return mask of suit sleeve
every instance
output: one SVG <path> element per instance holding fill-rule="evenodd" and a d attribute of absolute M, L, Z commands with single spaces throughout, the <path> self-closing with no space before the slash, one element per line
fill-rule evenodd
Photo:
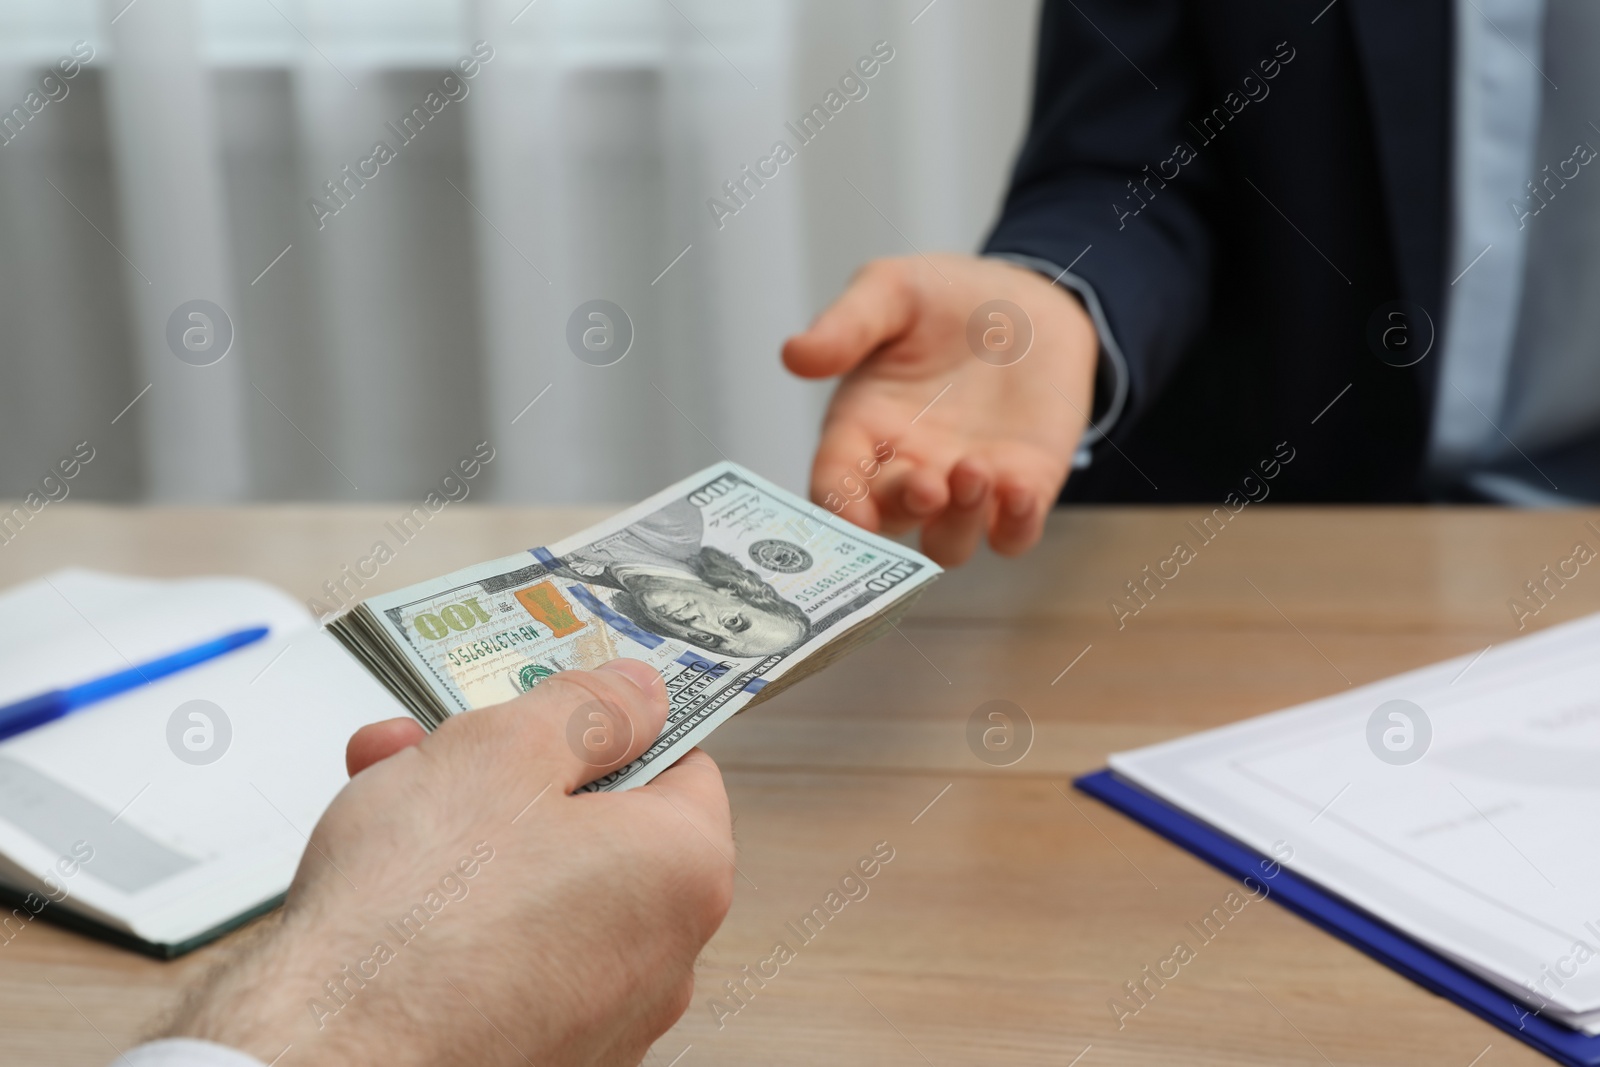
<path fill-rule="evenodd" d="M 1201 211 L 1209 180 L 1198 140 L 1185 121 L 1195 108 L 1196 60 L 1184 47 L 1192 37 L 1186 0 L 1043 0 L 1032 115 L 1000 217 L 985 246 L 984 253 L 1020 261 L 1062 265 L 1098 300 L 1097 328 L 1102 332 L 1101 378 L 1109 368 L 1104 349 L 1118 351 L 1127 377 L 1125 401 L 1117 406 L 1118 430 L 1126 430 L 1151 405 L 1202 325 L 1209 298 L 1212 241 Z"/>

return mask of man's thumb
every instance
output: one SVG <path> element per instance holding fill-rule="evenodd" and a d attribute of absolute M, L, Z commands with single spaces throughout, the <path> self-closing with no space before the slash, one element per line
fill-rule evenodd
<path fill-rule="evenodd" d="M 827 378 L 847 373 L 880 348 L 904 336 L 915 324 L 917 305 L 915 281 L 903 260 L 881 260 L 868 264 L 852 282 L 848 289 L 803 332 L 787 340 L 783 350 L 783 361 L 790 371 L 805 378 Z"/>

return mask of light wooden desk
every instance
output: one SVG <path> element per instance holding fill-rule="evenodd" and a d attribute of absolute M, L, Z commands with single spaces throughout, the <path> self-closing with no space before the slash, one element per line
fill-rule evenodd
<path fill-rule="evenodd" d="M 1080 511 L 1056 514 L 1044 544 L 1022 562 L 986 558 L 938 583 L 896 634 L 723 728 L 708 745 L 726 772 L 740 846 L 737 902 L 704 955 L 695 1005 L 645 1062 L 656 1067 L 771 1064 L 1209 1064 L 1433 1064 L 1490 1067 L 1548 1061 L 1271 904 L 1251 905 L 1122 1031 L 1106 1006 L 1125 981 L 1162 958 L 1230 889 L 1222 875 L 1070 788 L 1068 781 L 1114 752 L 1260 713 L 1514 637 L 1508 599 L 1581 540 L 1600 545 L 1583 512 L 1520 514 L 1480 510 L 1247 509 L 1121 632 L 1106 602 L 1146 565 L 1164 559 L 1202 508 Z M 217 571 L 259 576 L 305 598 L 367 551 L 397 507 L 126 510 L 54 504 L 0 553 L 0 587 L 69 563 L 164 577 Z M 161 964 L 37 923 L 0 951 L 0 1063 L 105 1065 L 215 952 Z M 456 508 L 443 512 L 374 582 L 372 593 L 565 535 L 600 517 L 596 511 Z M 863 900 L 851 904 L 738 1014 L 715 1024 L 707 1001 L 746 964 L 757 964 L 860 856 L 885 839 L 896 851 Z M 1038 729 L 1032 751 L 1013 768 L 991 769 L 967 749 L 967 718 L 990 698 L 1019 703 Z M 1533 621 L 1538 627 L 1600 609 L 1600 571 L 1582 570 Z"/>

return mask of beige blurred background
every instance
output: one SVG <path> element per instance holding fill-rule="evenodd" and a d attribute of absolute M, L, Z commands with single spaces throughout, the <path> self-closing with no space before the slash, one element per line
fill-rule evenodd
<path fill-rule="evenodd" d="M 725 455 L 800 489 L 828 388 L 787 378 L 776 353 L 869 256 L 975 248 L 994 214 L 1026 112 L 1036 0 L 392 0 L 10 0 L 0 8 L 0 105 L 9 116 L 0 170 L 0 496 L 21 497 L 85 440 L 95 457 L 69 485 L 75 498 L 165 501 L 417 499 L 485 439 L 497 456 L 472 488 L 475 499 L 543 503 L 630 501 Z M 566 342 L 568 316 L 596 297 L 622 306 L 635 330 L 627 358 L 604 368 L 578 360 Z M 234 327 L 231 350 L 207 367 L 182 362 L 168 343 L 168 319 L 191 299 L 218 305 Z M 803 147 L 789 129 L 881 41 L 895 56 Z M 494 53 L 408 144 L 390 132 L 481 39 Z M 798 154 L 720 226 L 706 202 L 784 139 Z M 397 153 L 322 226 L 308 203 L 381 140 Z M 94 54 L 70 80 L 55 66 L 79 41 Z"/>

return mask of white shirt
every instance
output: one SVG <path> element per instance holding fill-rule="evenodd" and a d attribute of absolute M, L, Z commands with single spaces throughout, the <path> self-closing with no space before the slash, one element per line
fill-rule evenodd
<path fill-rule="evenodd" d="M 115 1062 L 116 1067 L 267 1067 L 260 1060 L 232 1048 L 211 1042 L 186 1038 L 170 1038 L 147 1043 L 119 1056 Z"/>
<path fill-rule="evenodd" d="M 1591 119 L 1600 116 L 1600 7 L 1589 0 L 1458 0 L 1452 278 L 1449 288 L 1429 466 L 1435 474 L 1464 484 L 1487 498 L 1515 504 L 1549 505 L 1600 500 L 1600 208 L 1600 130 Z"/>

